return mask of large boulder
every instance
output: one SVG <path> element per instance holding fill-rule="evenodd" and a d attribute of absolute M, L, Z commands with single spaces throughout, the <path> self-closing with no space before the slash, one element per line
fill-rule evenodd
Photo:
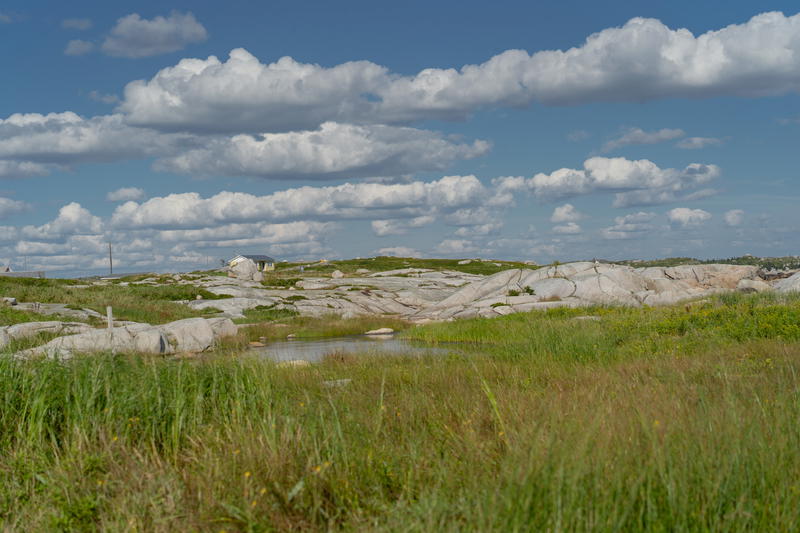
<path fill-rule="evenodd" d="M 245 259 L 230 267 L 229 275 L 241 280 L 261 282 L 263 279 L 263 274 L 259 271 L 255 262 L 250 259 Z"/>
<path fill-rule="evenodd" d="M 474 282 L 462 288 L 434 306 L 441 309 L 462 305 L 467 305 L 475 301 L 484 299 L 488 297 L 503 296 L 507 295 L 509 290 L 514 290 L 519 291 L 523 289 L 518 282 L 526 271 L 515 269 L 502 271 L 479 281 Z"/>
<path fill-rule="evenodd" d="M 23 357 L 36 356 L 46 356 L 52 358 L 66 359 L 77 353 L 110 352 L 131 352 L 151 354 L 164 354 L 169 352 L 169 343 L 165 336 L 158 328 L 147 325 L 139 325 L 105 329 L 97 329 L 82 333 L 57 338 L 41 346 L 17 354 Z"/>
<path fill-rule="evenodd" d="M 214 334 L 215 340 L 216 340 L 228 337 L 236 336 L 238 332 L 237 326 L 228 318 L 210 318 L 206 320 L 210 326 Z"/>
<path fill-rule="evenodd" d="M 168 352 L 201 352 L 207 349 L 213 345 L 215 338 L 214 332 L 211 326 L 205 318 L 189 318 L 162 325 L 159 328 L 163 333 L 169 344 Z"/>
<path fill-rule="evenodd" d="M 162 325 L 154 326 L 147 324 L 133 324 L 121 327 L 94 329 L 80 333 L 56 338 L 46 344 L 18 353 L 18 357 L 46 356 L 52 358 L 66 359 L 77 353 L 110 352 L 124 352 L 150 354 L 167 354 L 185 352 L 199 352 L 211 348 L 218 339 L 237 334 L 237 328 L 229 318 L 190 318 Z M 1 330 L 0 343 L 6 330 Z"/>
<path fill-rule="evenodd" d="M 51 333 L 63 335 L 86 332 L 95 329 L 87 324 L 74 322 L 47 321 L 41 322 L 29 322 L 17 324 L 0 328 L 0 350 L 8 345 L 11 341 L 33 337 L 41 333 Z"/>
<path fill-rule="evenodd" d="M 768 283 L 761 280 L 741 279 L 737 285 L 737 290 L 750 293 L 753 292 L 762 292 L 771 290 L 772 286 Z"/>
<path fill-rule="evenodd" d="M 774 289 L 780 292 L 800 292 L 800 272 L 798 272 L 787 278 L 778 281 L 773 285 Z"/>

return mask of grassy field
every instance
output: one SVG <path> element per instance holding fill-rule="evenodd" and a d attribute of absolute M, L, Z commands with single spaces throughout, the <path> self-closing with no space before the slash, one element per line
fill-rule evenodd
<path fill-rule="evenodd" d="M 747 255 L 735 257 L 712 259 L 703 259 L 703 260 L 687 257 L 678 257 L 648 260 L 634 260 L 614 261 L 615 263 L 628 265 L 636 267 L 670 267 L 682 265 L 721 264 L 746 265 L 757 266 L 766 270 L 775 269 L 779 270 L 788 269 L 800 269 L 800 256 L 770 257 L 759 257 Z"/>
<path fill-rule="evenodd" d="M 0 295 L 15 298 L 20 302 L 65 303 L 76 309 L 87 308 L 99 312 L 104 315 L 106 306 L 112 305 L 116 319 L 159 324 L 190 317 L 201 316 L 216 312 L 214 309 L 195 311 L 184 305 L 175 302 L 179 300 L 190 300 L 199 295 L 205 299 L 218 299 L 226 297 L 216 295 L 201 288 L 185 285 L 161 285 L 157 286 L 131 285 L 124 286 L 114 283 L 105 285 L 81 286 L 76 280 L 52 279 L 16 278 L 0 277 Z M 20 315 L 14 315 L 13 311 L 3 311 L 0 315 L 0 319 L 10 323 L 29 321 Z M 44 318 L 53 320 L 58 318 Z"/>
<path fill-rule="evenodd" d="M 405 335 L 438 343 L 467 342 L 473 354 L 415 358 L 337 357 L 309 368 L 282 368 L 265 361 L 233 355 L 243 340 L 203 360 L 165 360 L 133 356 L 80 358 L 69 363 L 0 361 L 0 531 L 259 531 L 284 530 L 495 531 L 791 531 L 800 528 L 800 298 L 734 295 L 676 308 L 559 310 L 412 328 Z M 329 387 L 326 381 L 352 379 L 347 386 Z"/>
<path fill-rule="evenodd" d="M 346 274 L 352 274 L 359 269 L 366 269 L 372 272 L 377 272 L 409 268 L 421 268 L 441 270 L 451 270 L 473 274 L 489 275 L 512 268 L 525 268 L 534 269 L 538 267 L 519 262 L 498 260 L 473 260 L 467 264 L 460 265 L 458 259 L 405 258 L 400 257 L 381 256 L 377 257 L 341 260 L 334 260 L 323 264 L 318 263 L 310 265 L 306 263 L 276 263 L 276 274 L 278 275 L 288 272 L 298 273 L 297 266 L 306 265 L 304 274 L 309 275 L 329 274 L 335 270 L 339 270 Z"/>

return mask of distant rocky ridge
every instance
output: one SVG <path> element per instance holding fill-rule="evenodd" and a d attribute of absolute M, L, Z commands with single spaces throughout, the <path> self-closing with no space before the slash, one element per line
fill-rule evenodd
<path fill-rule="evenodd" d="M 510 269 L 488 276 L 419 268 L 411 268 L 352 276 L 314 277 L 305 278 L 289 289 L 268 289 L 260 283 L 232 278 L 206 278 L 198 283 L 212 293 L 234 297 L 226 300 L 199 300 L 186 303 L 193 308 L 216 307 L 231 317 L 240 317 L 245 310 L 260 306 L 294 310 L 302 315 L 317 316 L 334 313 L 346 317 L 381 314 L 398 316 L 415 322 L 479 316 L 488 317 L 533 310 L 564 306 L 614 305 L 647 306 L 667 305 L 724 291 L 799 290 L 797 275 L 772 283 L 762 277 L 763 272 L 757 265 L 708 264 L 665 267 L 637 267 L 595 262 L 577 262 L 534 269 Z"/>
<path fill-rule="evenodd" d="M 492 317 L 540 309 L 602 305 L 649 306 L 668 305 L 728 291 L 756 292 L 769 291 L 785 292 L 800 291 L 800 271 L 771 282 L 758 266 L 746 265 L 710 264 L 636 268 L 631 266 L 594 262 L 577 262 L 534 269 L 509 269 L 487 276 L 447 270 L 410 268 L 372 273 L 362 268 L 350 277 L 337 270 L 329 277 L 307 277 L 286 288 L 270 288 L 253 279 L 252 269 L 241 268 L 230 277 L 173 275 L 168 283 L 189 284 L 229 298 L 188 300 L 182 303 L 194 309 L 216 308 L 221 315 L 213 318 L 191 318 L 160 325 L 116 321 L 111 329 L 95 328 L 83 323 L 53 321 L 24 323 L 0 328 L 0 350 L 11 342 L 45 333 L 60 335 L 49 342 L 15 354 L 22 358 L 42 356 L 64 359 L 76 353 L 105 351 L 159 354 L 198 353 L 212 348 L 220 339 L 238 334 L 238 329 L 230 318 L 243 317 L 246 310 L 260 308 L 291 310 L 306 316 L 338 315 L 345 318 L 366 315 L 381 315 L 398 317 L 417 323 L 475 317 Z M 100 315 L 92 311 L 71 311 L 77 319 Z M 152 278 L 131 283 L 157 286 L 159 280 Z M 61 312 L 65 304 L 49 304 L 48 312 Z M 28 306 L 8 298 L 6 304 Z"/>

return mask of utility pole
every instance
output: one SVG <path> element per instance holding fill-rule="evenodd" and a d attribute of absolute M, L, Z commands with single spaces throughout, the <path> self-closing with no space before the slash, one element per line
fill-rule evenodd
<path fill-rule="evenodd" d="M 109 275 L 113 275 L 113 267 L 112 250 L 112 246 L 110 242 L 108 243 L 109 257 Z"/>

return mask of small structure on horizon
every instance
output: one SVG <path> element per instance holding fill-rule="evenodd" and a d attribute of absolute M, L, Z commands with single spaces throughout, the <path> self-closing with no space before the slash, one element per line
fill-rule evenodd
<path fill-rule="evenodd" d="M 273 271 L 275 268 L 275 260 L 271 257 L 264 255 L 245 255 L 241 254 L 236 256 L 228 261 L 228 266 L 233 267 L 239 263 L 247 259 L 252 260 L 256 265 L 258 270 L 261 272 Z"/>

